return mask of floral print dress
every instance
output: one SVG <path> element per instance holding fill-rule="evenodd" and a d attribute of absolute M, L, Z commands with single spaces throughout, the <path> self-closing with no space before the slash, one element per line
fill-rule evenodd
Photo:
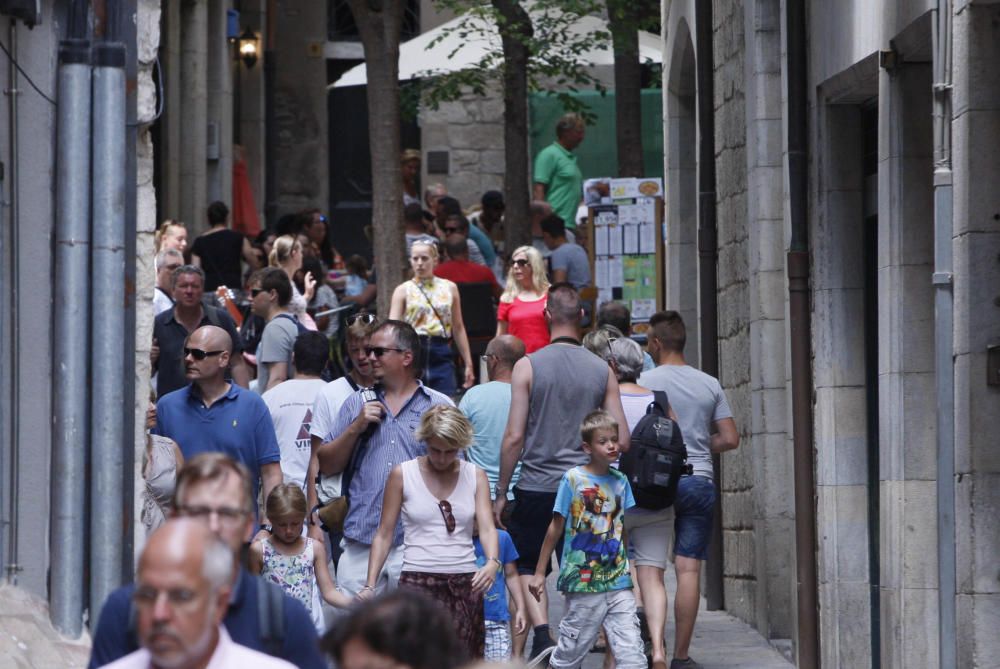
<path fill-rule="evenodd" d="M 305 548 L 297 555 L 284 555 L 276 551 L 269 538 L 264 540 L 262 553 L 263 565 L 261 576 L 268 581 L 278 585 L 289 595 L 299 600 L 310 614 L 319 634 L 325 632 L 325 625 L 315 573 L 313 539 L 305 537 Z"/>

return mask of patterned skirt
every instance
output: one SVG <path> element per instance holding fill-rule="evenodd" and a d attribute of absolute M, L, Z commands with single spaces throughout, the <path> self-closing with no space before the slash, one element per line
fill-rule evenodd
<path fill-rule="evenodd" d="M 484 601 L 482 594 L 474 594 L 471 586 L 474 573 L 456 574 L 443 574 L 423 572 L 403 571 L 399 578 L 399 587 L 419 591 L 437 601 L 451 614 L 459 640 L 468 650 L 470 659 L 483 658 L 485 641 Z"/>

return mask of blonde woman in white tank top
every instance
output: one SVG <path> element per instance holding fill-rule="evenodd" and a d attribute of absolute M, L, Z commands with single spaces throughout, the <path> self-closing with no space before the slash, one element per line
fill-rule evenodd
<path fill-rule="evenodd" d="M 464 414 L 453 406 L 437 405 L 425 411 L 415 435 L 421 442 L 426 442 L 427 454 L 393 467 L 385 491 L 380 524 L 371 547 L 366 584 L 358 596 L 360 600 L 370 598 L 391 546 L 396 525 L 401 517 L 403 524 L 403 566 L 399 581 L 399 587 L 419 590 L 438 601 L 451 612 L 457 634 L 468 649 L 471 658 L 483 657 L 485 631 L 483 594 L 491 587 L 501 566 L 497 533 L 493 520 L 488 479 L 484 471 L 459 456 L 473 440 L 473 428 Z M 487 560 L 483 567 L 477 568 L 472 539 L 476 525 Z"/>

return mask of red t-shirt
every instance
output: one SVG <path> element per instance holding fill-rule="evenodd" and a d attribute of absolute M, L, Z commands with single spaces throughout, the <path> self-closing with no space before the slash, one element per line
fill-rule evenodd
<path fill-rule="evenodd" d="M 440 264 L 434 270 L 434 275 L 457 283 L 489 283 L 496 286 L 496 279 L 494 273 L 486 266 L 468 261 L 456 261 L 452 260 Z"/>
<path fill-rule="evenodd" d="M 500 302 L 497 319 L 508 323 L 508 333 L 519 338 L 525 343 L 526 353 L 531 353 L 549 344 L 550 336 L 543 312 L 547 301 L 547 295 L 534 301 L 523 301 L 517 296 L 512 303 Z"/>

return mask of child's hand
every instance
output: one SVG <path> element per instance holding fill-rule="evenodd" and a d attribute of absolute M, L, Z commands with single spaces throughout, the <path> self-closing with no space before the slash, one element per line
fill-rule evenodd
<path fill-rule="evenodd" d="M 540 602 L 541 597 L 545 590 L 545 578 L 543 574 L 533 574 L 528 580 L 528 590 L 535 599 Z"/>
<path fill-rule="evenodd" d="M 330 597 L 324 597 L 325 601 L 332 606 L 337 608 L 344 609 L 349 607 L 353 602 L 352 598 L 337 589 Z"/>
<path fill-rule="evenodd" d="M 514 615 L 514 624 L 515 634 L 521 635 L 526 631 L 527 627 L 525 616 L 521 610 L 517 610 Z"/>

